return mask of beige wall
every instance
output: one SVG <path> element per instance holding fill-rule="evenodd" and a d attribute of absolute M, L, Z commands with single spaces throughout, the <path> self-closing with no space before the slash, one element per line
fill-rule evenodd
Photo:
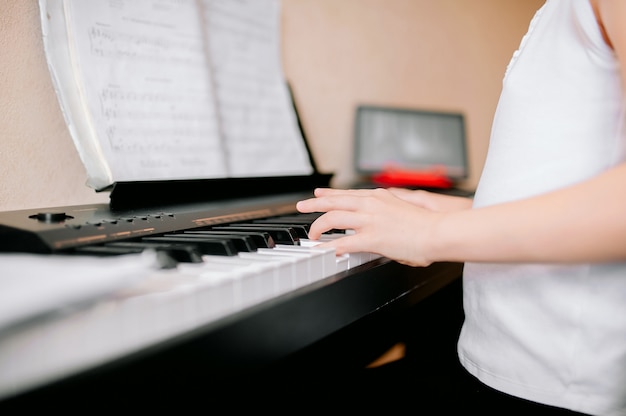
<path fill-rule="evenodd" d="M 467 118 L 471 175 L 464 187 L 473 188 L 477 182 L 485 156 L 493 111 L 496 105 L 504 70 L 513 51 L 517 47 L 530 19 L 543 0 L 283 0 L 284 18 L 284 57 L 285 71 L 294 91 L 305 129 L 320 170 L 335 173 L 334 186 L 343 186 L 352 180 L 351 157 L 353 111 L 358 102 L 431 109 L 463 111 Z M 37 0 L 0 0 L 0 210 L 45 207 L 108 201 L 108 193 L 97 193 L 85 185 L 86 175 L 63 120 L 49 77 L 42 45 Z"/>

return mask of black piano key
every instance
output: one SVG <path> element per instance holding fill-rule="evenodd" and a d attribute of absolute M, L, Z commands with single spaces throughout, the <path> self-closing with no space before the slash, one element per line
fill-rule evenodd
<path fill-rule="evenodd" d="M 223 226 L 214 227 L 215 230 L 236 230 L 241 231 L 262 230 L 269 233 L 277 244 L 296 245 L 300 244 L 298 235 L 294 229 L 289 227 L 278 227 L 262 224 L 246 223 L 244 224 L 234 224 Z"/>
<path fill-rule="evenodd" d="M 303 227 L 308 232 L 310 226 L 312 222 L 309 218 L 300 218 L 293 216 L 283 216 L 279 217 L 274 217 L 264 218 L 253 220 L 253 223 L 266 224 L 283 225 L 288 224 L 297 225 Z"/>
<path fill-rule="evenodd" d="M 319 217 L 324 213 L 319 213 L 305 213 L 293 215 L 289 215 L 274 217 L 263 218 L 252 221 L 256 223 L 273 224 L 297 224 L 305 227 L 307 234 L 310 228 L 310 225 Z M 345 230 L 333 229 L 324 232 L 327 234 L 345 233 Z"/>
<path fill-rule="evenodd" d="M 175 258 L 172 251 L 168 250 L 156 249 L 156 260 L 159 268 L 164 269 L 175 269 L 181 260 Z"/>
<path fill-rule="evenodd" d="M 257 248 L 271 248 L 275 247 L 275 241 L 269 233 L 260 230 L 238 231 L 233 230 L 225 231 L 212 229 L 210 230 L 188 230 L 184 231 L 184 234 L 197 234 L 210 233 L 213 235 L 240 235 L 250 237 L 253 241 Z"/>
<path fill-rule="evenodd" d="M 104 255 L 102 256 L 111 255 L 116 255 L 133 254 L 140 253 L 145 249 L 142 247 L 131 248 L 121 247 L 113 247 L 98 245 L 88 245 L 90 246 L 77 247 L 72 251 L 76 253 L 87 254 Z"/>
<path fill-rule="evenodd" d="M 208 232 L 193 233 L 195 234 L 181 233 L 165 234 L 164 237 L 173 237 L 188 238 L 190 242 L 210 240 L 231 240 L 238 252 L 252 252 L 257 251 L 257 247 L 253 240 L 249 236 L 243 235 L 224 234 L 222 235 L 213 235 Z"/>
<path fill-rule="evenodd" d="M 104 256 L 124 255 L 140 253 L 147 249 L 154 249 L 156 252 L 156 259 L 158 266 L 162 269 L 168 269 L 175 268 L 178 263 L 182 262 L 197 263 L 202 262 L 201 256 L 193 246 L 156 244 L 143 243 L 119 242 L 117 243 L 108 243 L 104 245 L 93 245 L 75 248 L 74 252 L 81 254 L 86 254 Z"/>
<path fill-rule="evenodd" d="M 189 238 L 173 237 L 167 237 L 159 236 L 157 237 L 147 237 L 141 238 L 143 242 L 169 243 L 172 244 L 190 244 L 197 247 L 202 254 L 221 255 L 233 256 L 237 254 L 237 250 L 232 241 L 228 240 L 217 240 L 219 239 L 211 240 L 197 241 L 191 242 Z"/>
<path fill-rule="evenodd" d="M 259 221 L 255 220 L 252 224 L 267 225 L 275 227 L 279 227 L 292 228 L 297 234 L 299 238 L 308 239 L 308 225 L 288 222 L 269 221 L 267 222 L 260 220 Z"/>
<path fill-rule="evenodd" d="M 314 212 L 312 213 L 301 213 L 290 215 L 285 215 L 274 217 L 268 217 L 270 218 L 283 219 L 286 221 L 307 222 L 309 224 L 313 223 L 319 217 L 324 214 L 320 212 Z"/>
<path fill-rule="evenodd" d="M 190 244 L 174 244 L 153 242 L 137 241 L 122 241 L 118 242 L 107 243 L 104 247 L 105 247 L 111 250 L 126 250 L 129 252 L 137 252 L 146 249 L 153 249 L 160 251 L 167 252 L 171 257 L 173 259 L 179 262 L 200 263 L 202 262 L 202 255 L 197 246 Z"/>

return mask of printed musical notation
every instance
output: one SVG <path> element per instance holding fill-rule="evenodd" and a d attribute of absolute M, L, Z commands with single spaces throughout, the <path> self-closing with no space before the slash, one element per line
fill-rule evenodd
<path fill-rule="evenodd" d="M 205 64 L 205 58 L 201 42 L 197 42 L 192 39 L 174 39 L 167 37 L 155 37 L 142 34 L 123 33 L 106 28 L 92 27 L 88 33 L 88 37 L 91 54 L 107 59 L 134 60 L 157 65 L 163 62 L 165 56 L 169 65 L 196 66 Z"/>
<path fill-rule="evenodd" d="M 280 47 L 280 4 L 278 0 L 111 0 L 99 2 L 64 0 L 62 6 L 51 0 L 40 0 L 42 11 L 42 25 L 48 35 L 43 40 L 51 70 L 69 75 L 76 85 L 56 84 L 73 137 L 90 176 L 90 184 L 97 189 L 117 181 L 260 176 L 310 174 L 312 169 L 304 141 L 301 136 L 282 70 Z M 61 54 L 51 43 L 66 42 L 66 54 Z"/>
<path fill-rule="evenodd" d="M 215 90 L 220 105 L 219 109 L 222 122 L 223 142 L 227 148 L 228 164 L 232 174 L 237 176 L 276 174 L 279 164 L 284 173 L 301 173 L 302 166 L 309 166 L 308 155 L 299 148 L 303 140 L 294 141 L 291 137 L 300 137 L 295 116 L 284 80 L 281 64 L 280 37 L 280 3 L 274 2 L 213 0 L 205 2 L 203 17 Z M 270 152 L 271 157 L 258 158 Z M 256 161 L 252 166 L 250 160 Z"/>

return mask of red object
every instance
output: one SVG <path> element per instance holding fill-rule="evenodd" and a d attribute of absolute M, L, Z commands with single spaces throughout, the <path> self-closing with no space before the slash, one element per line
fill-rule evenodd
<path fill-rule="evenodd" d="M 374 183 L 384 186 L 392 186 L 438 188 L 446 189 L 452 187 L 453 183 L 451 179 L 446 176 L 441 170 L 425 171 L 406 170 L 402 169 L 392 168 L 373 175 L 371 178 Z"/>

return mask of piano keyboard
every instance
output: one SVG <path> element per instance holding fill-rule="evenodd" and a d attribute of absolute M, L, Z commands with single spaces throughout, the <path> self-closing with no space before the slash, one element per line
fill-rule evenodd
<path fill-rule="evenodd" d="M 238 222 L 176 232 L 169 232 L 132 239 L 78 247 L 73 250 L 78 256 L 114 256 L 121 255 L 151 257 L 158 267 L 146 268 L 144 275 L 107 296 L 81 306 L 78 310 L 63 310 L 39 320 L 0 331 L 0 400 L 18 393 L 119 358 L 171 339 L 198 331 L 210 325 L 218 325 L 221 320 L 314 283 L 375 260 L 378 256 L 368 253 L 336 256 L 334 250 L 318 248 L 320 241 L 340 237 L 344 233 L 328 233 L 319 241 L 308 240 L 306 232 L 314 217 L 295 215 L 264 218 L 257 221 Z"/>

